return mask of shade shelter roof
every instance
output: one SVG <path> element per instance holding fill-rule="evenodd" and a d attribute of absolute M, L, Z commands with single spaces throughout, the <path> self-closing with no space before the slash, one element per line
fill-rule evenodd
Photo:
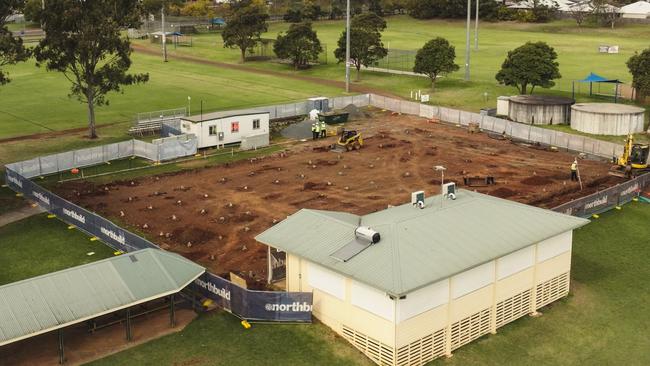
<path fill-rule="evenodd" d="M 0 346 L 75 324 L 142 303 L 177 293 L 205 272 L 205 268 L 176 254 L 156 249 L 144 249 L 138 251 L 0 286 Z"/>
<path fill-rule="evenodd" d="M 591 83 L 595 82 L 614 83 L 622 83 L 620 80 L 616 79 L 609 79 L 596 74 L 592 72 L 584 79 L 580 80 L 577 81 L 582 82 L 587 82 Z"/>

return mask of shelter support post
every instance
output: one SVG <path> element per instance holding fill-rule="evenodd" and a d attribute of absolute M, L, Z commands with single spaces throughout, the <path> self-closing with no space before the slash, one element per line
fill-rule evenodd
<path fill-rule="evenodd" d="M 63 333 L 63 329 L 59 329 L 58 332 L 58 348 L 59 360 L 59 364 L 64 364 L 65 360 L 64 348 Z"/>
<path fill-rule="evenodd" d="M 173 294 L 171 295 L 170 296 L 170 327 L 175 327 L 175 295 Z"/>
<path fill-rule="evenodd" d="M 576 100 L 575 99 L 575 81 L 572 81 L 572 99 Z"/>
<path fill-rule="evenodd" d="M 126 339 L 128 342 L 132 341 L 132 334 L 131 321 L 131 317 L 130 308 L 127 308 L 126 311 L 126 320 L 125 324 L 126 328 Z"/>

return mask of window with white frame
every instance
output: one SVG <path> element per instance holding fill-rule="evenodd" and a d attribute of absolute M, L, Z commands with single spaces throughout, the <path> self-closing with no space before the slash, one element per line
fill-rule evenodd
<path fill-rule="evenodd" d="M 231 132 L 234 133 L 238 133 L 239 131 L 239 122 L 231 122 Z"/>
<path fill-rule="evenodd" d="M 217 135 L 217 126 L 215 125 L 211 126 L 209 126 L 209 135 L 212 136 Z"/>
<path fill-rule="evenodd" d="M 255 119 L 251 122 L 253 122 L 253 128 L 254 130 L 259 129 L 260 129 L 260 119 Z"/>

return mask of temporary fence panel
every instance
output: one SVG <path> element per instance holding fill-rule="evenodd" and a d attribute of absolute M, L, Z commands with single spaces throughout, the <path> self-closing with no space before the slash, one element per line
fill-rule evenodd
<path fill-rule="evenodd" d="M 397 111 L 401 113 L 412 115 L 419 115 L 420 111 L 420 105 L 419 103 L 404 101 L 400 103 L 400 107 Z"/>
<path fill-rule="evenodd" d="M 356 95 L 352 96 L 353 102 L 351 103 L 358 107 L 366 107 L 370 105 L 370 94 L 362 94 L 360 95 Z"/>
<path fill-rule="evenodd" d="M 382 109 L 386 109 L 386 97 L 384 96 L 374 94 L 370 94 L 369 99 L 370 105 L 377 108 Z"/>

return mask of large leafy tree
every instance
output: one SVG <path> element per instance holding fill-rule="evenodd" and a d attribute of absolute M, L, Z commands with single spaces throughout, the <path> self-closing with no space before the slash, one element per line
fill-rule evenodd
<path fill-rule="evenodd" d="M 648 48 L 639 53 L 637 52 L 627 60 L 627 66 L 633 77 L 632 85 L 636 90 L 638 100 L 644 100 L 646 96 L 650 96 L 650 48 Z"/>
<path fill-rule="evenodd" d="M 261 34 L 267 31 L 268 27 L 266 22 L 269 17 L 264 6 L 259 3 L 248 0 L 237 2 L 231 4 L 231 13 L 226 20 L 226 25 L 222 32 L 222 36 L 224 43 L 224 47 L 233 48 L 239 48 L 241 52 L 241 63 L 245 62 L 246 50 L 255 46 L 260 40 Z"/>
<path fill-rule="evenodd" d="M 444 38 L 439 37 L 429 41 L 417 52 L 413 72 L 426 75 L 431 79 L 431 85 L 432 91 L 435 87 L 435 81 L 438 76 L 458 70 L 459 66 L 455 62 L 455 48 Z"/>
<path fill-rule="evenodd" d="M 312 28 L 311 23 L 306 22 L 304 23 L 296 23 L 292 24 L 286 34 L 279 34 L 274 45 L 274 51 L 277 56 L 283 59 L 290 59 L 295 69 L 307 66 L 310 62 L 317 61 L 319 53 L 323 50 L 316 33 Z"/>
<path fill-rule="evenodd" d="M 29 58 L 30 52 L 24 46 L 21 38 L 17 37 L 14 37 L 11 31 L 9 31 L 5 23 L 6 19 L 22 6 L 23 2 L 22 0 L 0 0 L 0 86 L 9 82 L 8 75 L 2 69 L 2 67 L 24 61 Z"/>
<path fill-rule="evenodd" d="M 527 43 L 513 50 L 509 51 L 500 71 L 495 76 L 497 81 L 502 84 L 516 87 L 521 94 L 533 93 L 535 87 L 538 86 L 545 88 L 549 88 L 555 85 L 553 80 L 561 77 L 559 70 L 559 65 L 557 61 L 557 54 L 554 49 L 544 42 L 527 42 Z"/>
<path fill-rule="evenodd" d="M 74 96 L 81 102 L 87 104 L 88 112 L 89 138 L 96 138 L 95 117 L 95 107 L 108 104 L 107 94 L 112 91 L 121 92 L 123 86 L 148 81 L 148 74 L 127 74 L 131 64 L 130 56 L 131 52 L 129 40 L 120 34 L 123 28 L 137 26 L 140 13 L 137 0 L 96 0 L 90 1 L 68 0 L 47 0 L 41 18 L 44 23 L 45 38 L 41 40 L 34 51 L 39 66 L 44 64 L 48 70 L 61 72 L 72 83 L 70 96 Z"/>
<path fill-rule="evenodd" d="M 350 30 L 350 62 L 356 69 L 356 81 L 360 80 L 360 70 L 362 66 L 368 67 L 375 62 L 385 57 L 388 53 L 381 40 L 381 31 L 385 29 L 386 25 L 385 21 L 372 13 L 357 15 L 352 20 Z M 337 49 L 333 52 L 339 62 L 346 62 L 346 37 L 347 31 L 343 31 L 337 43 Z"/>

